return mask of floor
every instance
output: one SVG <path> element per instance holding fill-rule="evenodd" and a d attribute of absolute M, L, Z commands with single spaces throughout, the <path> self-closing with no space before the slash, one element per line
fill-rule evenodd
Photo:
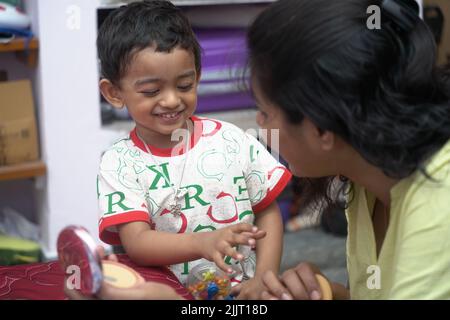
<path fill-rule="evenodd" d="M 345 247 L 346 237 L 338 237 L 325 232 L 320 228 L 307 229 L 291 233 L 286 233 L 284 237 L 284 249 L 281 266 L 281 271 L 296 266 L 299 262 L 308 261 L 317 265 L 328 278 L 332 281 L 344 284 L 347 284 L 347 276 L 345 252 Z"/>

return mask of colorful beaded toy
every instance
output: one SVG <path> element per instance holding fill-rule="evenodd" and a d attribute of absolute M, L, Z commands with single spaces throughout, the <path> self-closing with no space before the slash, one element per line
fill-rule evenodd
<path fill-rule="evenodd" d="M 198 300 L 212 300 L 231 299 L 230 295 L 231 285 L 230 278 L 223 272 L 216 267 L 214 263 L 202 263 L 194 267 L 189 274 L 188 279 L 187 287 L 190 293 Z"/>

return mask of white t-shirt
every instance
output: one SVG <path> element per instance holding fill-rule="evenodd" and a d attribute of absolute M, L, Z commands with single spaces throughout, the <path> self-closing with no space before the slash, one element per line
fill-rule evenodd
<path fill-rule="evenodd" d="M 149 154 L 134 129 L 129 136 L 113 144 L 102 156 L 97 183 L 97 190 L 99 201 L 99 224 L 100 238 L 105 242 L 111 244 L 121 244 L 116 225 L 138 221 L 148 222 L 153 230 L 175 233 L 212 231 L 230 225 L 243 222 L 253 224 L 254 216 L 271 204 L 281 192 L 290 180 L 291 174 L 284 166 L 277 161 L 257 139 L 231 124 L 211 119 L 192 117 L 194 127 L 187 153 L 183 148 L 173 149 L 159 149 L 149 145 L 149 150 L 153 155 Z M 168 266 L 184 285 L 190 270 L 204 259 L 194 261 Z M 178 187 L 187 193 L 177 201 L 181 206 L 181 214 L 172 213 L 169 209 L 174 194 Z M 248 275 L 252 276 L 255 270 L 256 260 L 254 250 L 245 261 L 244 266 Z M 228 257 L 224 260 L 229 264 L 237 266 L 237 262 Z M 239 282 L 241 278 L 237 277 L 232 281 Z"/>

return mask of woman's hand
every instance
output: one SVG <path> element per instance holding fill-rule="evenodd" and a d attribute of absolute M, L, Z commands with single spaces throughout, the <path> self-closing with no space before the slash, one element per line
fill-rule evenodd
<path fill-rule="evenodd" d="M 238 300 L 256 300 L 261 299 L 261 293 L 266 289 L 263 282 L 261 277 L 255 275 L 255 277 L 241 283 L 235 286 L 231 290 L 231 294 Z"/>
<path fill-rule="evenodd" d="M 284 272 L 280 277 L 269 271 L 264 274 L 262 279 L 265 286 L 266 286 L 266 290 L 262 292 L 261 299 L 268 300 L 276 300 L 280 299 L 285 300 L 321 300 L 324 296 L 321 290 L 319 282 L 315 274 L 319 274 L 323 276 L 320 271 L 315 265 L 308 263 L 301 263 L 295 267 Z"/>
<path fill-rule="evenodd" d="M 225 228 L 210 232 L 198 233 L 197 243 L 198 249 L 202 257 L 210 261 L 213 261 L 219 268 L 228 273 L 232 273 L 233 271 L 231 267 L 224 262 L 224 257 L 229 256 L 239 261 L 245 258 L 243 255 L 237 251 L 234 247 L 238 245 L 247 245 L 254 247 L 257 239 L 258 240 L 266 236 L 266 232 L 258 229 L 257 227 L 250 224 L 240 223 Z"/>

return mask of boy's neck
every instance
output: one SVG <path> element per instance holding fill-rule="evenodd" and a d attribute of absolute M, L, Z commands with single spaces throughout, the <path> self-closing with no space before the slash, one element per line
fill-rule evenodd
<path fill-rule="evenodd" d="M 139 138 L 143 140 L 147 145 L 155 147 L 161 149 L 169 149 L 174 147 L 181 142 L 179 141 L 172 141 L 172 135 L 165 135 L 143 128 L 139 126 L 136 126 L 136 131 Z M 189 136 L 192 134 L 191 129 L 193 126 L 192 120 L 188 118 L 189 124 L 188 126 L 186 122 L 182 128 L 182 129 L 189 130 Z"/>

